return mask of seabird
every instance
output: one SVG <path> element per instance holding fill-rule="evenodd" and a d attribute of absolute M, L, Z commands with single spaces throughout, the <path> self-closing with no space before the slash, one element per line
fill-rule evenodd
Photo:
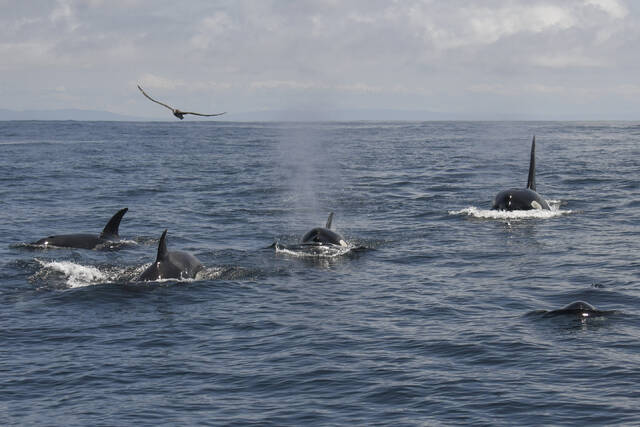
<path fill-rule="evenodd" d="M 205 114 L 194 112 L 186 112 L 170 106 L 154 99 L 149 96 L 138 84 L 137 86 L 138 88 L 146 98 L 171 110 L 174 116 L 182 120 L 186 114 L 190 114 L 194 115 L 211 117 L 209 116 L 218 116 L 226 113 L 225 112 L 212 114 Z"/>

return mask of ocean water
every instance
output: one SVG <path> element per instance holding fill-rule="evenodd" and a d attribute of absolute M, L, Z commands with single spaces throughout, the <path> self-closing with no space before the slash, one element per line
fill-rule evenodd
<path fill-rule="evenodd" d="M 159 123 L 95 122 L 0 122 L 0 425 L 591 425 L 640 424 L 640 122 L 438 122 L 256 123 L 192 121 Z M 168 229 L 169 249 L 190 251 L 207 267 L 195 280 L 140 282 L 136 278 L 154 259 L 162 230 Z M 531 136 L 536 135 L 538 192 L 553 205 L 550 212 L 502 213 L 489 211 L 493 196 L 502 189 L 526 186 Z M 121 244 L 93 250 L 36 247 L 28 244 L 48 235 L 79 232 L 98 234 L 112 215 L 124 206 L 129 208 L 120 225 Z M 294 249 L 305 231 L 324 224 L 329 212 L 335 212 L 333 224 L 349 243 L 347 250 L 307 253 Z M 609 313 L 587 318 L 542 314 L 581 299 Z"/>

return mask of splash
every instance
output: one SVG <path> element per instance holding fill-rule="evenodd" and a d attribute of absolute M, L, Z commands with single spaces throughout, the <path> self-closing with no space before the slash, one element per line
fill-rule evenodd
<path fill-rule="evenodd" d="M 94 285 L 132 282 L 136 280 L 144 270 L 144 266 L 89 266 L 76 263 L 69 261 L 46 261 L 35 259 L 36 262 L 40 264 L 41 268 L 29 279 L 34 282 L 44 282 L 44 288 L 80 288 Z"/>
<path fill-rule="evenodd" d="M 206 267 L 197 274 L 195 280 L 240 280 L 260 277 L 263 273 L 259 270 L 255 269 L 250 269 L 238 266 L 218 266 L 216 267 Z"/>
<path fill-rule="evenodd" d="M 573 210 L 560 210 L 561 201 L 557 200 L 546 200 L 551 209 L 549 210 L 535 210 L 535 209 L 523 211 L 503 211 L 484 209 L 480 209 L 473 206 L 456 211 L 448 211 L 449 215 L 464 215 L 476 218 L 487 219 L 512 220 L 527 219 L 546 219 L 558 217 L 573 213 Z"/>
<path fill-rule="evenodd" d="M 287 246 L 280 243 L 275 243 L 274 245 L 276 253 L 294 257 L 307 258 L 336 258 L 345 255 L 358 248 L 351 245 L 344 246 L 330 245 L 316 245 L 300 244 Z"/>
<path fill-rule="evenodd" d="M 194 280 L 212 280 L 219 279 L 222 275 L 223 271 L 224 271 L 222 267 L 213 267 L 209 268 L 205 267 L 197 273 Z"/>
<path fill-rule="evenodd" d="M 87 287 L 92 285 L 121 283 L 126 284 L 147 284 L 152 282 L 139 281 L 140 274 L 151 264 L 124 267 L 112 266 L 89 266 L 67 261 L 45 261 L 36 259 L 41 268 L 29 279 L 34 282 L 44 282 L 44 288 L 56 288 L 63 289 Z M 153 283 L 190 283 L 204 280 L 235 279 L 255 276 L 255 272 L 238 267 L 213 267 L 204 269 L 197 273 L 196 278 L 183 278 L 179 279 L 173 278 L 154 280 Z"/>
<path fill-rule="evenodd" d="M 108 282 L 110 281 L 109 276 L 95 267 L 91 266 L 85 266 L 68 261 L 53 261 L 49 262 L 37 260 L 43 268 L 43 274 L 45 277 L 52 273 L 62 274 L 62 275 L 66 280 L 66 284 L 71 288 L 83 287 Z"/>

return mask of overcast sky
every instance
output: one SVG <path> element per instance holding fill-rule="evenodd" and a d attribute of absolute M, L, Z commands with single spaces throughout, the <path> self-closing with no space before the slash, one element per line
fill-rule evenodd
<path fill-rule="evenodd" d="M 196 1 L 98 0 L 72 1 L 0 0 L 0 108 L 18 110 L 72 108 L 102 110 L 144 117 L 166 117 L 170 112 L 142 97 L 135 87 L 138 82 L 153 96 L 183 109 L 207 112 L 226 111 L 230 113 L 270 110 L 422 110 L 451 113 L 465 117 L 500 118 L 510 114 L 526 118 L 640 118 L 640 3 L 629 0 L 477 0 L 387 0 L 262 0 Z"/>

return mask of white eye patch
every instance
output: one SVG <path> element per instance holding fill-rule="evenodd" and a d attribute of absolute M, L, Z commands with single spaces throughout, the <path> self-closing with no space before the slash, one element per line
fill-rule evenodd
<path fill-rule="evenodd" d="M 531 206 L 535 209 L 537 210 L 541 210 L 542 208 L 542 207 L 538 202 L 534 200 L 534 201 L 531 202 Z"/>

